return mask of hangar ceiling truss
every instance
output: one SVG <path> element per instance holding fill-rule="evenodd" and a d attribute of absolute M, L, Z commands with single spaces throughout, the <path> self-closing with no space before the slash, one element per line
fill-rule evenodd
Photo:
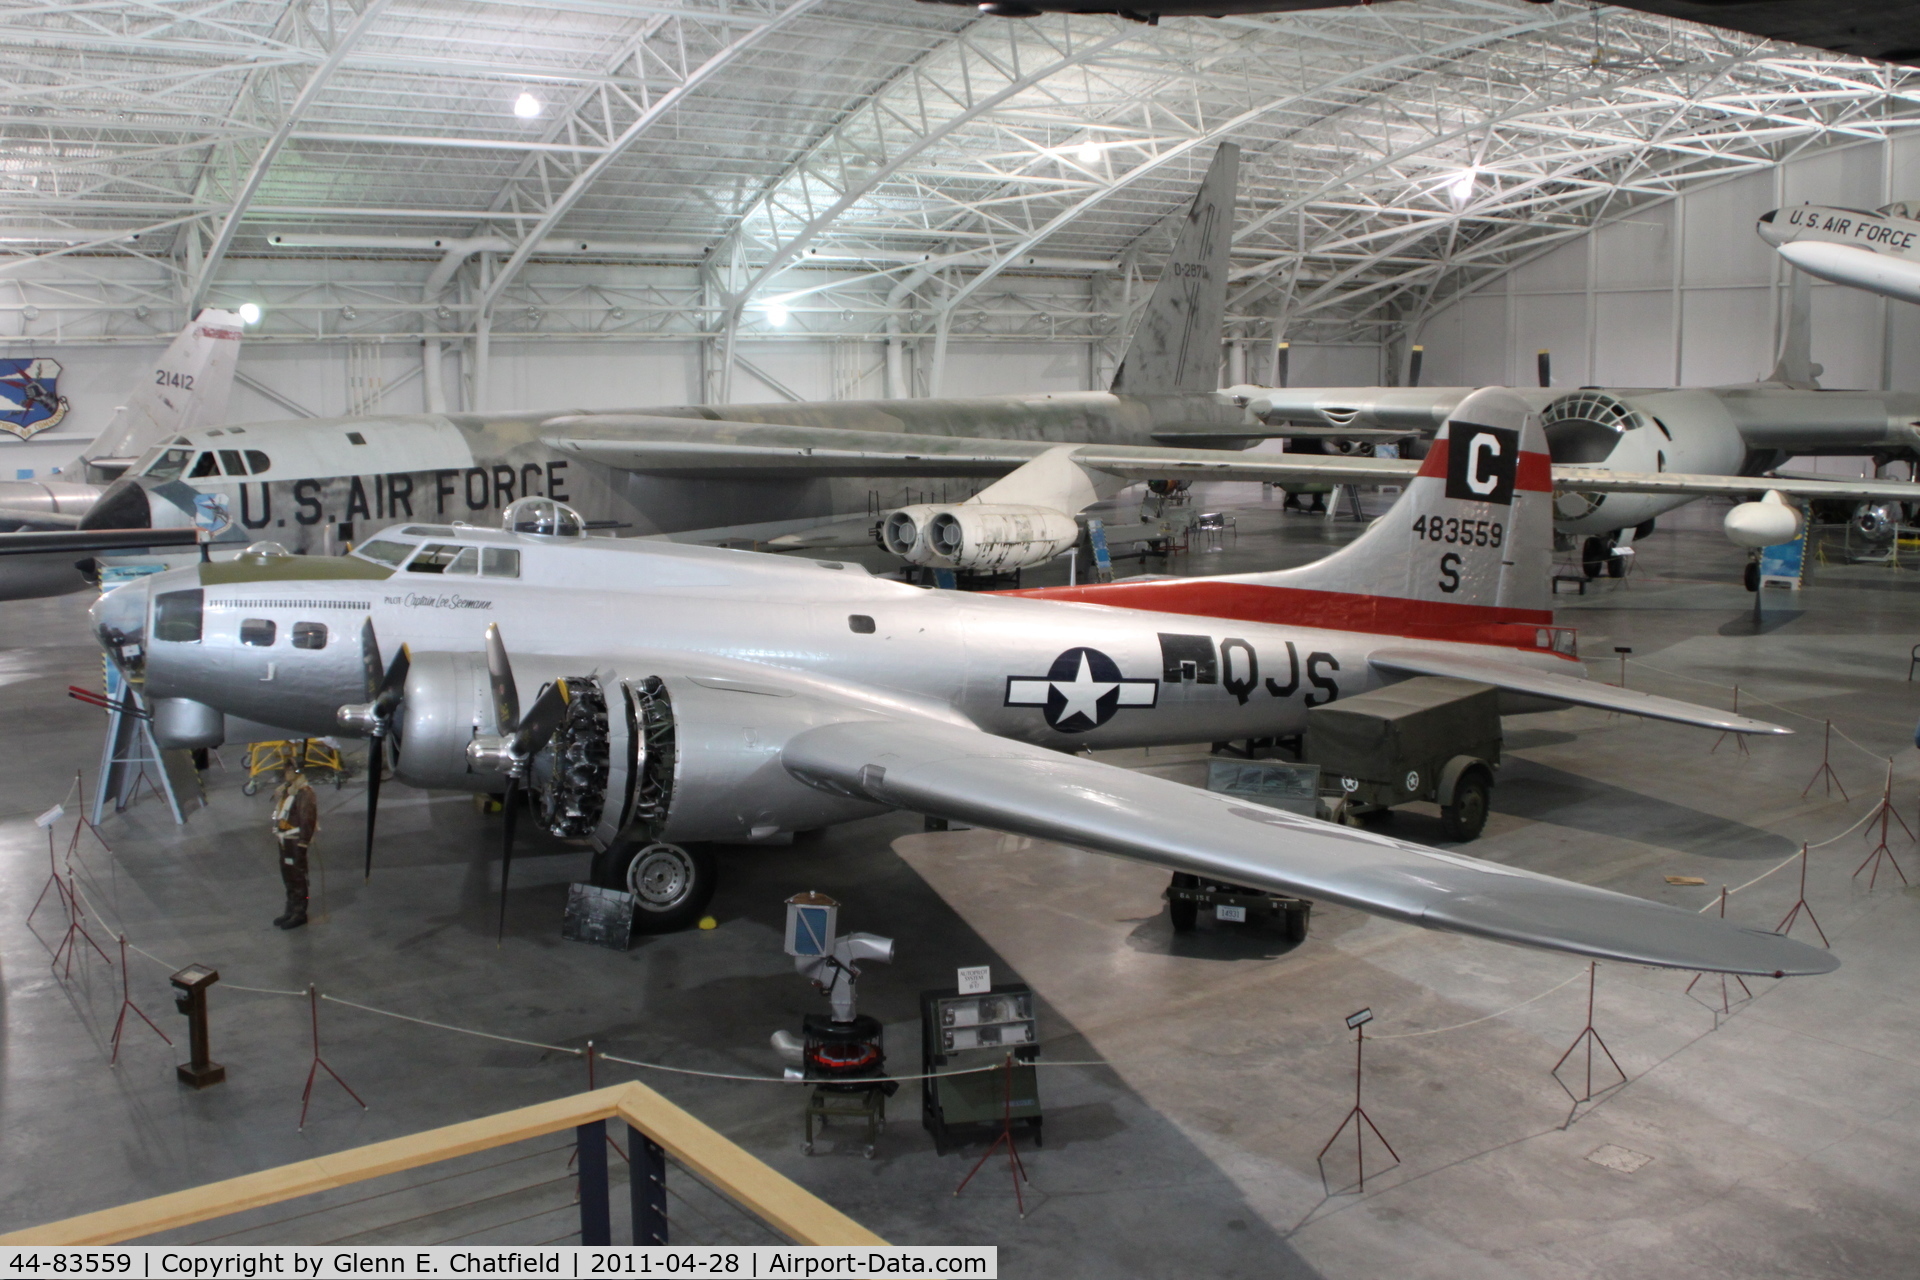
<path fill-rule="evenodd" d="M 1694 185 L 1769 166 L 1801 149 L 1880 137 L 1916 123 L 1914 72 L 1606 7 L 1518 0 L 1416 0 L 1343 10 L 1141 24 L 1100 16 L 1011 21 L 900 0 L 30 0 L 0 13 L 0 336 L 140 340 L 169 329 L 195 300 L 264 304 L 263 339 L 471 337 L 483 320 L 517 339 L 707 339 L 729 370 L 736 340 L 997 337 L 1104 344 L 1124 331 L 1177 215 L 1220 140 L 1244 147 L 1232 301 L 1237 335 L 1374 344 L 1413 332 L 1431 311 L 1556 245 Z M 439 264 L 456 279 L 444 298 L 423 288 Z M 539 102 L 532 119 L 513 112 L 522 93 Z"/>

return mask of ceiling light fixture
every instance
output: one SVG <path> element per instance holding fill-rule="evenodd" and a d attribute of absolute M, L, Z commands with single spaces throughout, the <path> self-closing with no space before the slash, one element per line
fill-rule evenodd
<path fill-rule="evenodd" d="M 771 302 L 765 305 L 765 312 L 768 322 L 774 327 L 784 327 L 789 317 L 789 310 L 786 304 L 778 302 Z"/>
<path fill-rule="evenodd" d="M 516 116 L 523 119 L 531 119 L 539 116 L 543 109 L 543 104 L 529 92 L 523 90 L 515 101 L 513 109 Z"/>
<path fill-rule="evenodd" d="M 262 316 L 262 310 L 258 305 L 252 302 L 245 302 L 239 308 L 238 313 L 243 324 L 250 325 L 258 323 Z"/>
<path fill-rule="evenodd" d="M 1085 165 L 1091 165 L 1097 163 L 1101 156 L 1101 151 L 1098 145 L 1091 140 L 1078 147 L 1077 156 L 1080 162 Z"/>
<path fill-rule="evenodd" d="M 1456 205 L 1464 205 L 1472 198 L 1478 175 L 1476 168 L 1469 168 L 1447 182 L 1446 186 Z"/>

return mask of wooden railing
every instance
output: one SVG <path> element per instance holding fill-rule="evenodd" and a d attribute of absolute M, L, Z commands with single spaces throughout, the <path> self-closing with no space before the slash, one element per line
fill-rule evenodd
<path fill-rule="evenodd" d="M 628 1083 L 287 1165 L 1 1235 L 0 1244 L 84 1245 L 124 1242 L 569 1129 L 577 1132 L 580 1155 L 582 1244 L 606 1244 L 610 1218 L 606 1169 L 606 1121 L 621 1119 L 630 1127 L 632 1170 L 630 1186 L 636 1243 L 666 1243 L 664 1173 L 669 1158 L 779 1233 L 800 1244 L 872 1245 L 886 1242 L 652 1090 L 637 1083 Z"/>

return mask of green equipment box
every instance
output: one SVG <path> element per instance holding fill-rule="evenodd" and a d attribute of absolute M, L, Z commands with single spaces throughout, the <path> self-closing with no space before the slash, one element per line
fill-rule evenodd
<path fill-rule="evenodd" d="M 1024 1123 L 1035 1146 L 1041 1145 L 1042 1116 L 1037 1087 L 1038 1030 L 1031 988 L 1024 984 L 994 985 L 988 993 L 961 995 L 956 987 L 921 993 L 923 1124 L 933 1136 L 937 1154 L 944 1154 L 956 1140 L 952 1132 L 956 1126 L 1000 1126 L 1006 1119 Z"/>
<path fill-rule="evenodd" d="M 1418 799 L 1440 803 L 1448 834 L 1459 841 L 1475 838 L 1485 825 L 1494 769 L 1499 765 L 1502 740 L 1498 691 L 1492 686 L 1457 678 L 1421 676 L 1312 708 L 1307 715 L 1306 757 L 1321 768 L 1323 791 L 1348 812 L 1386 808 Z"/>

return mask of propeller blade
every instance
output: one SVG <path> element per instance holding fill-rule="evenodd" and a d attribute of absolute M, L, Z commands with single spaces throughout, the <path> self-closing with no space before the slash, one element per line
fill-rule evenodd
<path fill-rule="evenodd" d="M 370 880 L 379 797 L 383 771 L 385 734 L 377 733 L 370 738 L 364 879 Z"/>
<path fill-rule="evenodd" d="M 514 750 L 517 755 L 530 756 L 544 747 L 564 718 L 570 695 L 565 680 L 560 680 L 546 687 L 514 733 Z"/>
<path fill-rule="evenodd" d="M 509 878 L 514 848 L 516 816 L 519 799 L 518 779 L 509 774 L 503 808 L 503 847 L 497 945 L 503 940 Z"/>
<path fill-rule="evenodd" d="M 489 622 L 485 636 L 487 662 L 496 721 L 496 733 L 503 737 L 512 734 L 520 723 L 519 699 L 508 655 L 497 624 Z"/>
<path fill-rule="evenodd" d="M 382 670 L 379 646 L 372 621 L 369 617 L 363 623 L 360 640 L 365 695 L 368 701 L 373 701 L 379 689 Z"/>
<path fill-rule="evenodd" d="M 403 695 L 411 661 L 410 646 L 403 644 L 386 671 L 378 690 L 375 701 L 383 705 L 383 709 L 390 709 L 399 702 Z"/>

